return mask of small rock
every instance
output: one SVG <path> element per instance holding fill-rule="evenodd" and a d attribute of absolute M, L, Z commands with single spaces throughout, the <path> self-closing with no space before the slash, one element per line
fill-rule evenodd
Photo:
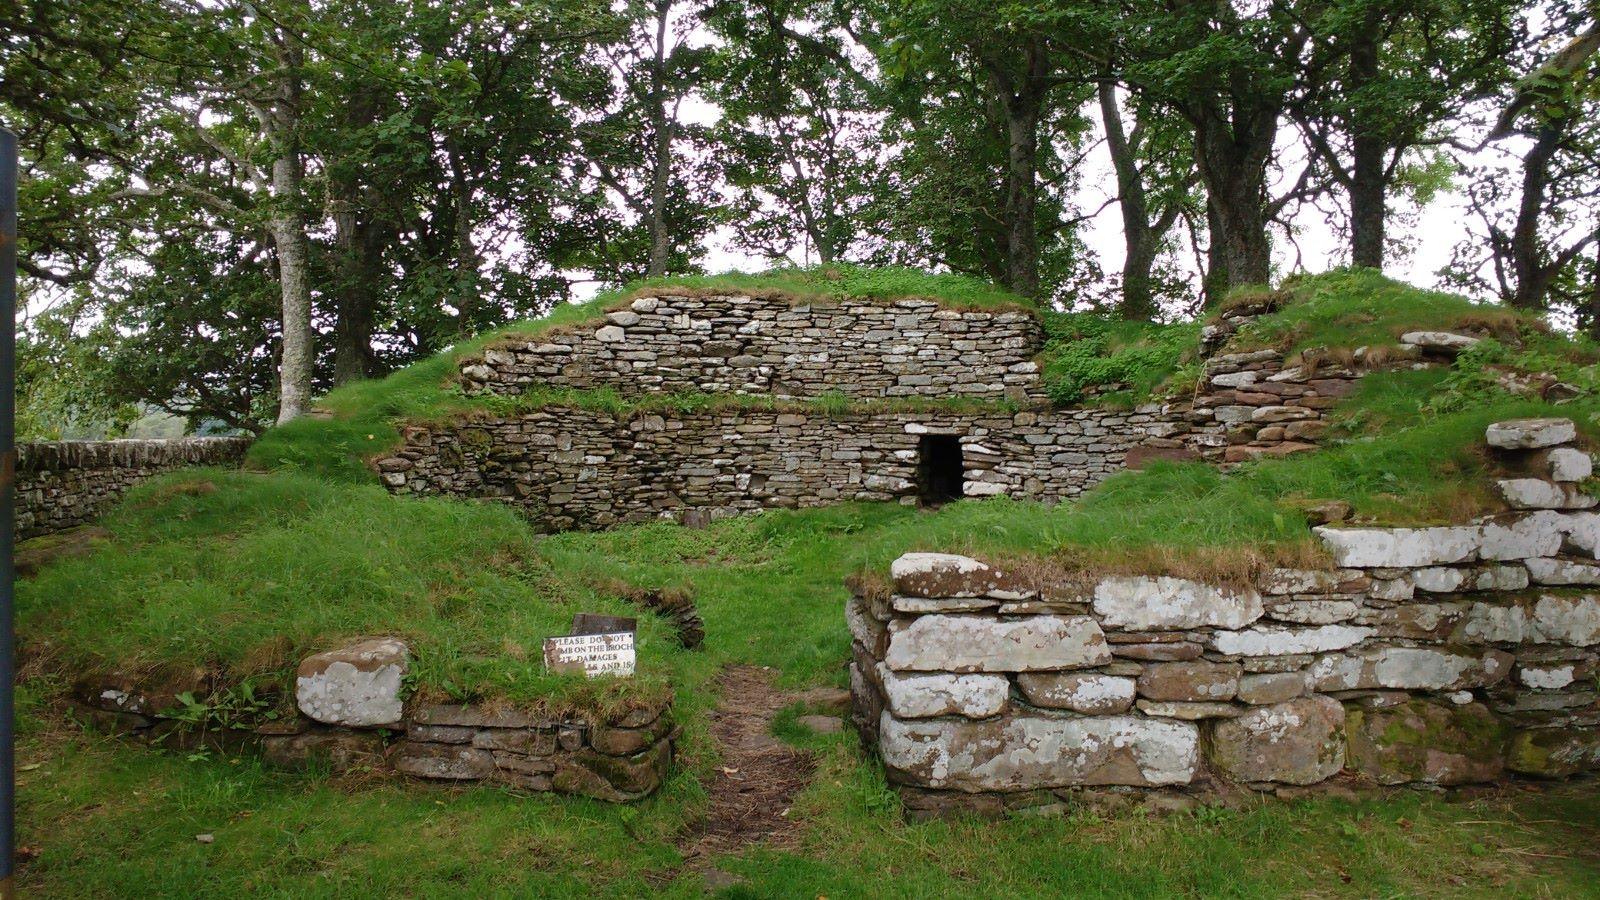
<path fill-rule="evenodd" d="M 213 834 L 209 833 L 203 833 L 195 835 L 195 839 L 198 843 L 205 844 L 210 844 L 214 842 L 215 838 Z"/>
<path fill-rule="evenodd" d="M 1481 338 L 1441 331 L 1415 331 L 1401 334 L 1401 343 L 1420 350 L 1433 351 L 1453 355 L 1480 342 Z"/>
<path fill-rule="evenodd" d="M 1580 482 L 1590 477 L 1593 473 L 1593 462 L 1589 454 L 1571 447 L 1558 447 L 1551 450 L 1548 457 L 1549 470 L 1551 479 L 1558 482 Z"/>
<path fill-rule="evenodd" d="M 301 712 L 318 722 L 349 727 L 390 727 L 400 724 L 402 717 L 401 688 L 408 668 L 409 650 L 405 642 L 392 638 L 379 638 L 305 658 L 296 671 L 296 703 Z"/>
<path fill-rule="evenodd" d="M 844 721 L 836 716 L 818 715 L 808 715 L 800 717 L 796 720 L 798 724 L 818 734 L 828 735 L 840 733 L 844 730 Z"/>
<path fill-rule="evenodd" d="M 1534 478 L 1501 479 L 1496 483 L 1497 491 L 1506 504 L 1515 509 L 1586 509 L 1594 507 L 1600 500 L 1582 491 L 1575 484 L 1552 482 Z"/>

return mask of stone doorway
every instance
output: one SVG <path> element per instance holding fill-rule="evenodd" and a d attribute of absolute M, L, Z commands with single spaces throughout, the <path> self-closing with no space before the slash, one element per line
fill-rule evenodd
<path fill-rule="evenodd" d="M 927 507 L 934 507 L 959 499 L 963 496 L 963 477 L 964 467 L 959 435 L 926 434 L 920 436 L 918 450 L 917 485 L 920 504 Z"/>

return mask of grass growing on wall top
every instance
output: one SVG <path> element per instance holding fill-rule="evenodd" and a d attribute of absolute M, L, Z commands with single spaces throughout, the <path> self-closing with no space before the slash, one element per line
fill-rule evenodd
<path fill-rule="evenodd" d="M 1422 289 L 1384 276 L 1371 269 L 1346 269 L 1288 279 L 1273 295 L 1280 303 L 1276 311 L 1255 320 L 1233 341 L 1239 350 L 1270 345 L 1291 352 L 1316 347 L 1351 349 L 1362 346 L 1391 346 L 1397 344 L 1401 334 L 1412 331 L 1468 331 L 1514 340 L 1526 329 L 1543 327 L 1542 322 L 1497 303 L 1479 303 L 1457 294 Z M 1245 289 L 1225 301 L 1223 306 L 1258 300 L 1259 289 Z"/>

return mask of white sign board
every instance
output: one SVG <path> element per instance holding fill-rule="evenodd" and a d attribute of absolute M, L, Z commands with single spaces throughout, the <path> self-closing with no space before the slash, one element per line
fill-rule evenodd
<path fill-rule="evenodd" d="M 636 660 L 634 634 L 630 632 L 550 637 L 544 640 L 544 656 L 546 668 L 553 672 L 581 672 L 590 677 L 601 675 L 634 675 Z"/>

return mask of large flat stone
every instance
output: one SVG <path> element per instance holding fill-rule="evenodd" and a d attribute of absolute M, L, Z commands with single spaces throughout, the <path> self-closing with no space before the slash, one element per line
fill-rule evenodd
<path fill-rule="evenodd" d="M 1009 692 L 1009 680 L 1003 675 L 934 673 L 922 674 L 901 674 L 880 663 L 878 672 L 889 709 L 899 718 L 923 718 L 947 715 L 959 715 L 971 718 L 983 718 L 998 714 L 1006 708 Z"/>
<path fill-rule="evenodd" d="M 1600 585 L 1600 564 L 1549 558 L 1526 559 L 1525 564 L 1532 582 L 1539 585 L 1562 586 L 1587 586 Z"/>
<path fill-rule="evenodd" d="M 1418 699 L 1393 707 L 1372 710 L 1354 706 L 1347 710 L 1348 767 L 1382 784 L 1391 785 L 1418 782 L 1446 785 L 1493 781 L 1503 772 L 1506 730 L 1483 704 L 1445 705 Z"/>
<path fill-rule="evenodd" d="M 1600 598 L 1593 595 L 1569 595 L 1548 594 L 1533 598 L 1525 598 L 1508 604 L 1474 603 L 1454 633 L 1453 638 L 1462 642 L 1507 644 L 1562 644 L 1585 647 L 1600 643 Z"/>
<path fill-rule="evenodd" d="M 939 598 L 965 598 L 988 597 L 1011 600 L 1026 599 L 1037 593 L 1019 579 L 978 560 L 957 554 L 916 552 L 902 555 L 890 565 L 896 592 L 904 597 Z"/>
<path fill-rule="evenodd" d="M 1010 791 L 1089 785 L 1156 786 L 1186 784 L 1194 779 L 1199 759 L 1199 735 L 1196 725 L 1128 716 L 1066 717 L 1019 715 L 981 721 L 953 719 L 900 721 L 886 714 L 880 724 L 880 747 L 893 781 L 927 787 L 975 792 Z"/>
<path fill-rule="evenodd" d="M 1125 712 L 1132 708 L 1136 695 L 1136 687 L 1134 678 L 1093 672 L 1079 673 L 1050 673 L 1019 673 L 1016 682 L 1024 697 L 1030 704 L 1041 707 L 1065 709 L 1090 715 L 1101 715 Z"/>
<path fill-rule="evenodd" d="M 1552 511 L 1539 511 L 1530 513 L 1500 517 L 1486 522 L 1481 526 L 1480 558 L 1487 561 L 1504 561 L 1553 556 L 1561 549 L 1565 529 L 1564 517 Z"/>
<path fill-rule="evenodd" d="M 1252 589 L 1237 590 L 1217 587 L 1180 578 L 1135 576 L 1105 578 L 1098 583 L 1094 591 L 1093 609 L 1107 627 L 1131 630 L 1171 630 L 1204 627 L 1241 628 L 1259 619 L 1265 611 L 1260 595 Z"/>
<path fill-rule="evenodd" d="M 1211 636 L 1210 645 L 1217 652 L 1232 656 L 1279 656 L 1322 652 L 1347 648 L 1356 645 L 1374 633 L 1373 628 L 1351 625 L 1333 624 L 1318 627 L 1297 629 L 1284 627 L 1262 626 L 1242 631 L 1218 631 Z"/>
<path fill-rule="evenodd" d="M 1575 423 L 1570 419 L 1562 418 L 1526 418 L 1493 423 L 1486 428 L 1485 441 L 1492 447 L 1503 449 L 1536 449 L 1568 443 L 1576 439 Z"/>
<path fill-rule="evenodd" d="M 1089 616 L 1037 615 L 1005 620 L 983 615 L 928 615 L 909 620 L 892 621 L 886 663 L 894 671 L 999 672 L 1046 671 L 1094 667 L 1111 661 L 1111 653 L 1099 625 Z"/>
<path fill-rule="evenodd" d="M 1336 564 L 1342 567 L 1373 568 L 1408 568 L 1470 562 L 1476 558 L 1479 544 L 1479 529 L 1471 526 L 1448 526 L 1425 528 L 1346 528 L 1319 526 L 1313 530 L 1333 554 Z"/>
<path fill-rule="evenodd" d="M 1385 689 L 1402 690 L 1458 690 L 1485 687 L 1498 683 L 1510 674 L 1513 660 L 1510 654 L 1497 650 L 1473 652 L 1431 647 L 1382 647 L 1358 653 L 1326 656 L 1317 660 L 1309 671 L 1316 690 L 1327 691 Z"/>
<path fill-rule="evenodd" d="M 302 713 L 319 722 L 348 727 L 392 727 L 400 724 L 403 712 L 401 692 L 409 661 L 409 652 L 405 643 L 395 638 L 379 638 L 361 642 L 344 648 L 314 655 L 303 660 L 296 672 L 296 703 Z"/>
<path fill-rule="evenodd" d="M 1256 707 L 1235 718 L 1220 721 L 1213 727 L 1210 754 L 1211 761 L 1223 772 L 1237 781 L 1253 783 L 1274 782 L 1301 785 L 1314 784 L 1332 776 L 1343 768 L 1345 751 L 1343 731 L 1345 710 L 1337 701 L 1325 696 L 1310 696 L 1268 706 Z"/>

